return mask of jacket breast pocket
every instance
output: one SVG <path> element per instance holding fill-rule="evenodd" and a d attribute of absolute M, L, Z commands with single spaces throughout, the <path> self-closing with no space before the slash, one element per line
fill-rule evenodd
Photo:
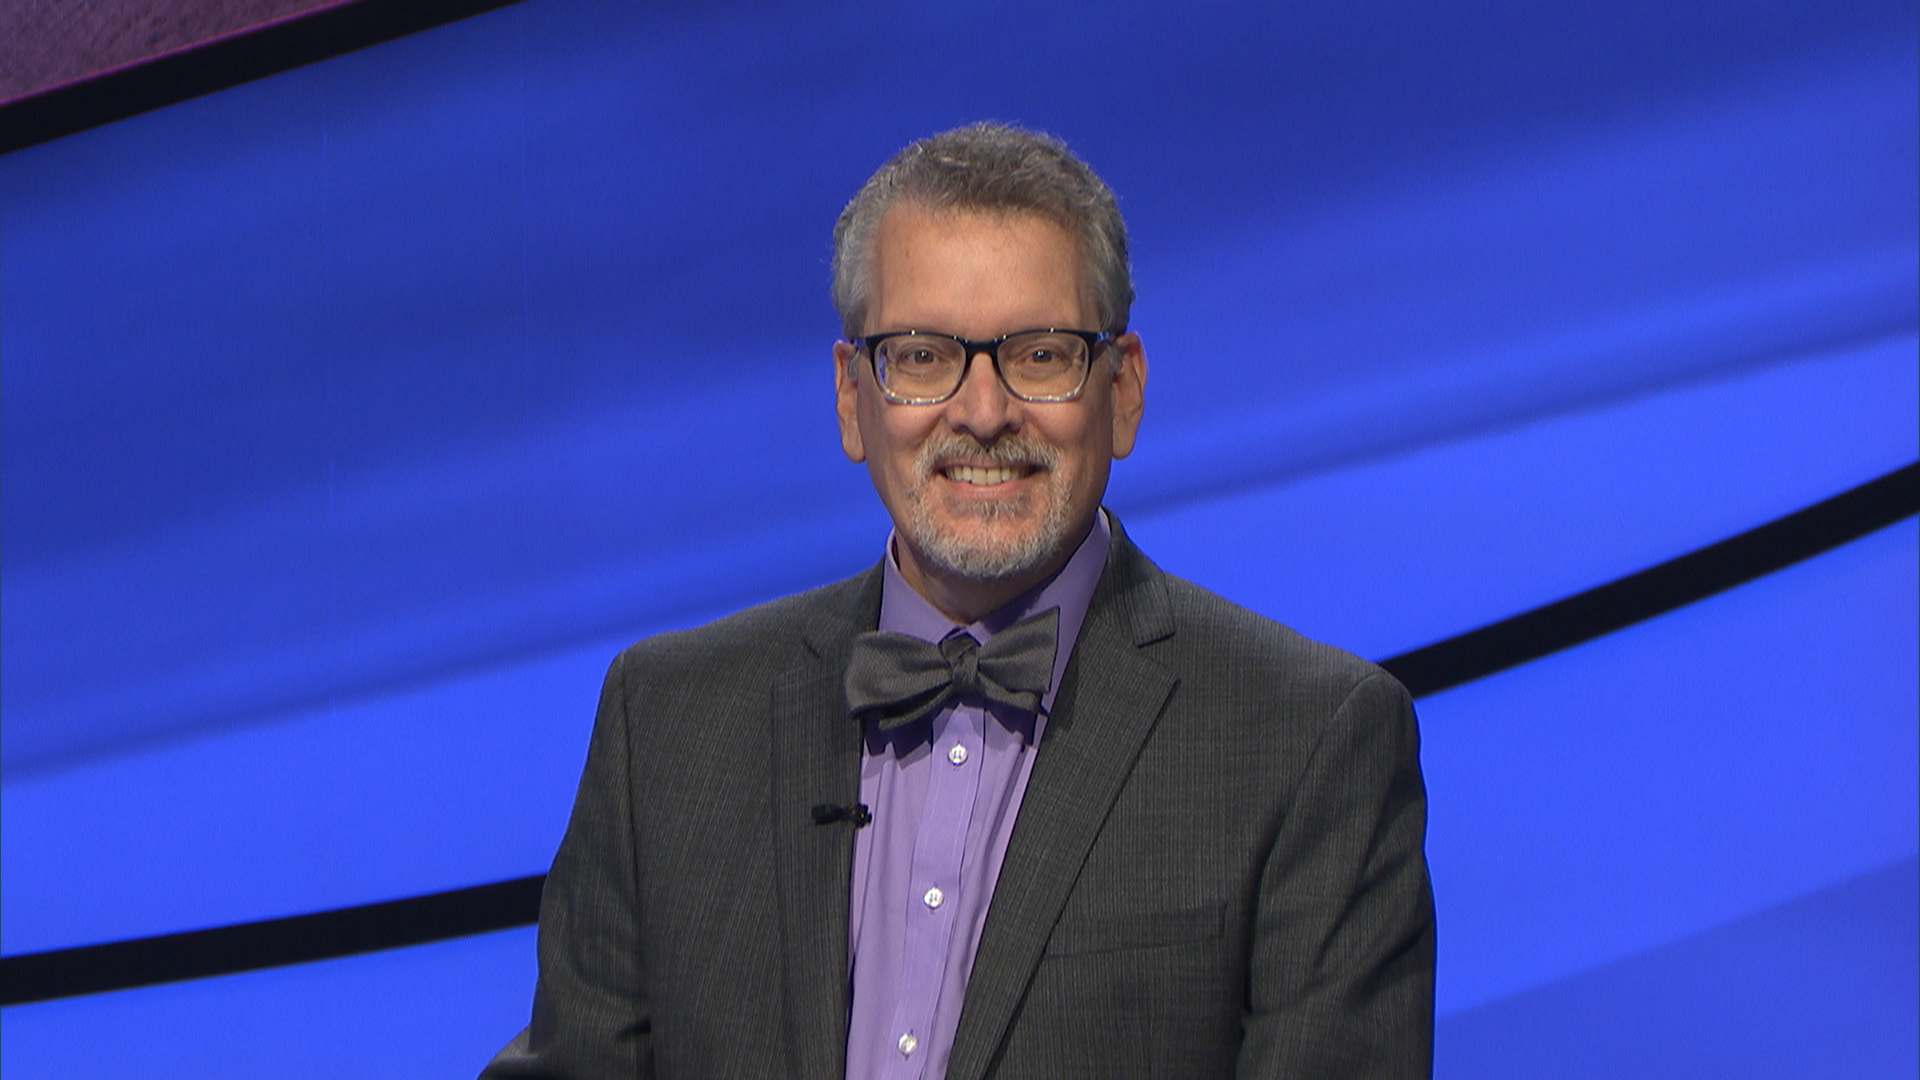
<path fill-rule="evenodd" d="M 1217 904 L 1176 910 L 1118 913 L 1097 919 L 1083 918 L 1059 923 L 1049 938 L 1044 954 L 1051 957 L 1080 955 L 1170 946 L 1209 941 L 1219 938 L 1223 931 L 1224 905 Z"/>

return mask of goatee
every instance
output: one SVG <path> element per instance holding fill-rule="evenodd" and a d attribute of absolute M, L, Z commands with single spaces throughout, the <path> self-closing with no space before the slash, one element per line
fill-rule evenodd
<path fill-rule="evenodd" d="M 941 460 L 956 458 L 1053 472 L 1061 455 L 1056 448 L 1015 435 L 1004 436 L 987 445 L 965 436 L 950 433 L 929 439 L 916 454 L 915 469 L 922 482 L 914 492 L 905 529 L 912 546 L 936 569 L 963 579 L 986 581 L 1018 577 L 1044 567 L 1059 555 L 1068 538 L 1068 509 L 1064 497 L 1050 498 L 1040 519 L 1025 530 L 1010 536 L 961 535 L 941 527 L 941 522 L 963 515 L 987 527 L 1001 522 L 1012 523 L 1029 516 L 1034 493 L 1026 492 L 997 501 L 969 500 L 947 503 L 937 515 L 933 504 L 937 465 Z M 1048 482 L 1058 482 L 1058 476 L 1048 475 Z"/>

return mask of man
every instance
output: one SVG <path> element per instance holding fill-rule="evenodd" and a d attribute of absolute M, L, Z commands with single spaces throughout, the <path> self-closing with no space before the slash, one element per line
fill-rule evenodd
<path fill-rule="evenodd" d="M 1132 295 L 1123 227 L 1110 191 L 1056 140 L 1019 129 L 975 124 L 912 144 L 867 181 L 835 227 L 834 295 L 847 338 L 834 346 L 835 399 L 843 450 L 866 468 L 896 527 L 878 566 L 855 578 L 629 647 L 611 666 L 571 822 L 545 887 L 533 1021 L 489 1066 L 487 1077 L 783 1077 L 795 1080 L 1021 1077 L 1408 1077 L 1429 1073 L 1433 937 L 1415 728 L 1406 692 L 1385 673 L 1158 571 L 1100 506 L 1111 461 L 1132 450 L 1147 373 L 1140 339 L 1125 329 Z"/>

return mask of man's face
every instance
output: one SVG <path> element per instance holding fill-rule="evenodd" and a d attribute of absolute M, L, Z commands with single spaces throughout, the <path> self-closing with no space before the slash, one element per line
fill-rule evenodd
<path fill-rule="evenodd" d="M 926 579 L 1007 599 L 1058 567 L 1088 530 L 1105 488 L 1111 460 L 1129 453 L 1141 411 L 1145 363 L 1137 336 L 1128 333 L 1094 356 L 1086 388 L 1073 402 L 1029 403 L 1010 395 L 985 354 L 971 356 L 963 383 L 951 398 L 934 405 L 890 404 L 877 385 L 869 359 L 844 342 L 835 345 L 837 409 L 844 450 L 852 460 L 863 462 L 904 543 L 896 553 L 909 582 L 931 597 Z M 905 202 L 886 211 L 875 233 L 866 334 L 913 329 L 982 340 L 1036 328 L 1097 329 L 1076 241 L 1069 232 L 1041 216 L 934 210 Z M 1118 350 L 1117 369 L 1105 352 Z"/>

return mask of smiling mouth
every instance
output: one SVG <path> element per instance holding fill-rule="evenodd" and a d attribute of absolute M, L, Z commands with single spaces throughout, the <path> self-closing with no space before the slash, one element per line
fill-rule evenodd
<path fill-rule="evenodd" d="M 941 474 L 949 480 L 966 485 L 985 486 L 1009 482 L 1029 474 L 1032 467 L 952 465 L 941 470 Z"/>

